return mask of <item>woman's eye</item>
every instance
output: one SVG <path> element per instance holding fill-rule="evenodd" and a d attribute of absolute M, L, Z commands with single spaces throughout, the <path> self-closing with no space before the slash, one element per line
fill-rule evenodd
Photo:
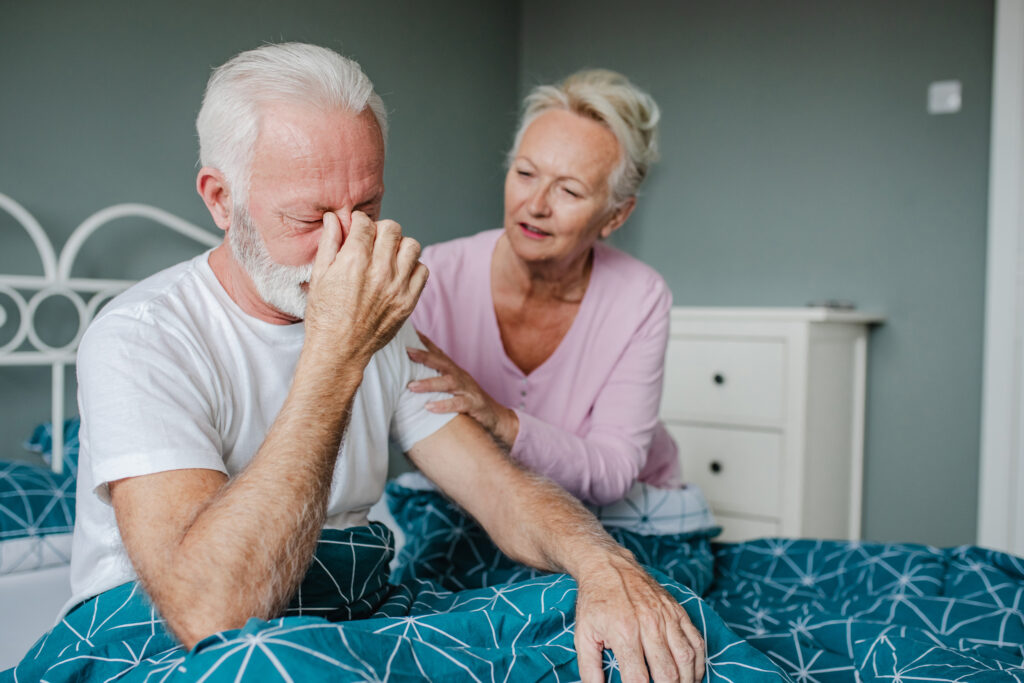
<path fill-rule="evenodd" d="M 581 194 L 572 190 L 568 188 L 563 188 L 564 191 L 569 195 L 574 198 L 581 198 L 582 196 Z"/>
<path fill-rule="evenodd" d="M 527 170 L 523 170 L 519 169 L 521 170 L 517 170 L 517 174 L 521 177 L 532 177 L 532 172 L 531 172 Z"/>

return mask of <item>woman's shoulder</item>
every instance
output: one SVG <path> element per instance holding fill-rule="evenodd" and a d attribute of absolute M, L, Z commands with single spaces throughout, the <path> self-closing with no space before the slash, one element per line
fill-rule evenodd
<path fill-rule="evenodd" d="M 668 293 L 669 289 L 664 277 L 652 266 L 625 252 L 604 242 L 597 242 L 595 246 L 595 265 L 592 277 L 596 277 L 612 285 L 615 290 L 625 293 L 630 299 L 638 292 L 660 295 Z"/>
<path fill-rule="evenodd" d="M 669 315 L 672 304 L 672 293 L 665 280 L 657 270 L 635 257 L 600 241 L 595 246 L 595 260 L 591 278 L 591 287 L 596 284 L 595 293 L 600 301 L 601 319 L 615 327 L 616 333 L 632 339 L 635 335 L 661 334 L 649 331 L 667 329 Z"/>

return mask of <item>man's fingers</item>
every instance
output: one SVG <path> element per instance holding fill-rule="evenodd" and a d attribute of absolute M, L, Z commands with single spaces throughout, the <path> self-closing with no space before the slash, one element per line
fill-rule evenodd
<path fill-rule="evenodd" d="M 390 273 L 394 273 L 397 268 L 398 251 L 402 238 L 401 226 L 396 222 L 391 220 L 376 221 L 376 235 L 373 252 L 373 260 L 377 267 Z"/>
<path fill-rule="evenodd" d="M 702 680 L 705 672 L 706 660 L 706 651 L 705 642 L 700 632 L 691 621 L 688 616 L 684 616 L 681 622 L 681 628 L 694 652 L 695 662 L 695 680 Z"/>
<path fill-rule="evenodd" d="M 693 654 L 681 631 L 677 626 L 671 630 L 675 633 L 667 633 L 662 621 L 652 618 L 641 630 L 640 635 L 646 661 L 651 676 L 656 681 L 681 681 L 685 683 L 693 683 Z M 676 641 L 675 645 L 679 647 L 678 654 L 672 644 L 672 639 Z"/>
<path fill-rule="evenodd" d="M 681 624 L 669 624 L 667 629 L 666 638 L 669 650 L 669 659 L 668 666 L 674 667 L 677 672 L 676 678 L 683 681 L 689 681 L 700 680 L 696 673 L 697 661 L 703 662 L 703 653 L 697 651 L 682 629 Z"/>
<path fill-rule="evenodd" d="M 581 681 L 585 683 L 604 683 L 604 676 L 602 660 L 603 646 L 581 635 L 576 631 L 575 644 L 577 655 L 577 660 Z"/>
<path fill-rule="evenodd" d="M 611 648 L 618 663 L 621 678 L 624 683 L 630 683 L 634 682 L 641 683 L 649 681 L 650 677 L 646 666 L 641 642 L 637 636 L 621 638 L 617 644 L 611 644 Z"/>
<path fill-rule="evenodd" d="M 424 264 L 418 262 L 415 266 L 409 282 L 409 292 L 414 295 L 417 301 L 421 294 L 429 277 L 429 270 Z"/>
<path fill-rule="evenodd" d="M 421 246 L 418 241 L 410 237 L 403 237 L 400 242 L 398 247 L 397 262 L 397 270 L 399 277 L 408 279 L 416 268 L 421 252 Z"/>
<path fill-rule="evenodd" d="M 376 227 L 374 223 L 366 214 L 357 211 L 351 214 L 351 226 L 341 249 L 351 252 L 360 250 L 368 259 L 373 252 L 376 235 Z"/>
<path fill-rule="evenodd" d="M 316 255 L 314 260 L 313 277 L 318 279 L 328 269 L 333 262 L 341 245 L 342 235 L 340 220 L 337 215 L 332 212 L 325 212 L 323 216 L 323 225 Z"/>

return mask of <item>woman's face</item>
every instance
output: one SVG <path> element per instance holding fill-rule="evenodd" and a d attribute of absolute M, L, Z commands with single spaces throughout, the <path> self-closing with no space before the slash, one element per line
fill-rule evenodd
<path fill-rule="evenodd" d="M 609 177 L 620 158 L 619 144 L 612 132 L 596 121 L 564 110 L 550 110 L 537 117 L 526 129 L 506 177 L 505 188 L 505 230 L 514 252 L 525 261 L 569 264 L 588 251 L 599 237 L 608 237 L 625 219 L 632 205 L 616 210 L 609 207 Z"/>

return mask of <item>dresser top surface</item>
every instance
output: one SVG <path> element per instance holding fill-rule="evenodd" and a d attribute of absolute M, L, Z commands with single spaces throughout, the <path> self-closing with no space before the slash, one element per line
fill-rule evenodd
<path fill-rule="evenodd" d="M 703 319 L 709 320 L 790 321 L 823 322 L 866 324 L 880 324 L 886 319 L 879 313 L 854 309 L 846 309 L 823 307 L 686 307 L 672 307 L 672 319 L 687 320 Z"/>

